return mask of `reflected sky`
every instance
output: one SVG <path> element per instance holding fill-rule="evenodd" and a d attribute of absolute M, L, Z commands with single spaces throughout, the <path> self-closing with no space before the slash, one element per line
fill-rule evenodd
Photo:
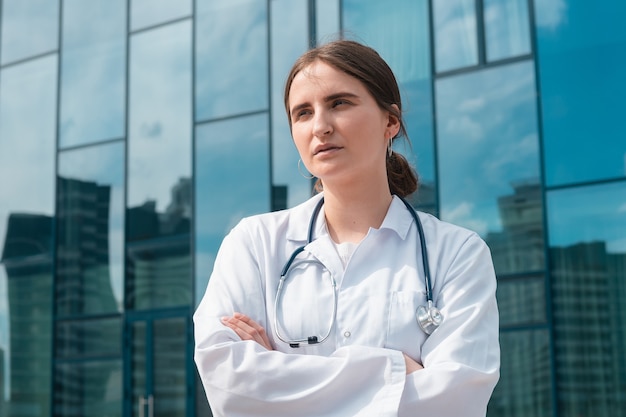
<path fill-rule="evenodd" d="M 283 96 L 286 77 L 296 59 L 308 49 L 308 2 L 304 0 L 273 0 L 271 4 L 270 14 L 271 18 L 270 36 L 272 53 L 271 58 L 271 103 L 272 123 L 271 127 L 272 147 L 272 172 L 274 185 L 288 187 L 287 206 L 291 207 L 308 199 L 311 195 L 311 180 L 304 178 L 298 171 L 298 165 L 299 155 L 292 139 L 285 110 Z"/>
<path fill-rule="evenodd" d="M 2 32 L 0 49 L 1 55 L 0 63 L 4 64 L 20 60 L 43 53 L 58 49 L 58 32 L 59 0 L 3 0 L 0 17 L 2 18 L 0 25 Z"/>
<path fill-rule="evenodd" d="M 528 6 L 528 0 L 484 0 L 484 13 L 487 60 L 490 61 L 512 57 L 519 55 L 527 54 L 531 52 L 530 40 L 530 28 Z"/>
<path fill-rule="evenodd" d="M 536 3 L 538 67 L 541 87 L 543 134 L 547 186 L 625 177 L 626 170 L 626 125 L 616 122 L 623 119 L 626 88 L 624 77 L 626 70 L 626 30 L 622 20 L 626 13 L 626 2 L 611 2 L 610 13 L 591 2 L 549 0 Z"/>
<path fill-rule="evenodd" d="M 183 17 L 190 16 L 192 12 L 192 0 L 129 0 L 130 4 L 130 21 L 131 31 L 133 31 Z"/>
<path fill-rule="evenodd" d="M 149 31 L 136 34 L 131 37 L 128 159 L 128 207 L 137 207 L 148 201 L 155 201 L 157 212 L 164 212 L 171 201 L 172 187 L 183 179 L 191 177 L 191 99 L 191 21 L 187 20 Z"/>
<path fill-rule="evenodd" d="M 340 0 L 316 0 L 315 4 L 316 8 L 316 34 L 318 45 L 338 38 L 340 26 Z"/>
<path fill-rule="evenodd" d="M 475 0 L 449 0 L 447 1 L 433 1 L 433 12 L 435 47 L 435 59 L 436 71 L 440 72 L 478 64 L 478 50 L 476 28 Z"/>
<path fill-rule="evenodd" d="M 223 238 L 243 217 L 269 211 L 270 207 L 269 127 L 267 113 L 199 125 L 196 131 L 196 190 L 196 304 L 200 300 L 204 293 L 217 251 Z"/>
<path fill-rule="evenodd" d="M 228 2 L 198 2 L 196 14 L 196 111 L 195 120 L 199 121 L 260 110 L 266 110 L 268 106 L 268 93 L 267 10 L 266 3 L 255 0 L 232 0 Z"/>
<path fill-rule="evenodd" d="M 515 185 L 521 182 L 539 183 L 539 164 L 534 75 L 532 62 L 523 62 L 506 66 L 438 80 L 436 84 L 437 99 L 440 194 L 442 219 L 474 229 L 483 236 L 488 232 L 501 231 L 502 227 L 497 198 L 513 194 Z"/>
<path fill-rule="evenodd" d="M 84 182 L 93 182 L 100 186 L 110 187 L 110 200 L 108 206 L 108 257 L 109 261 L 108 270 L 110 276 L 109 281 L 117 304 L 121 309 L 123 298 L 124 238 L 124 154 L 124 143 L 120 142 L 64 152 L 59 155 L 59 176 L 64 179 L 78 180 Z M 78 246 L 75 250 L 80 250 L 81 245 Z M 100 266 L 106 268 L 105 264 Z"/>
<path fill-rule="evenodd" d="M 126 23 L 126 2 L 122 0 L 102 0 L 86 2 L 82 0 L 65 0 L 63 6 L 63 20 L 61 74 L 60 146 L 65 147 L 107 139 L 119 138 L 125 136 Z"/>
<path fill-rule="evenodd" d="M 613 183 L 551 191 L 547 195 L 547 204 L 550 247 L 565 247 L 580 243 L 605 242 L 607 246 L 607 252 L 626 254 L 626 181 Z"/>

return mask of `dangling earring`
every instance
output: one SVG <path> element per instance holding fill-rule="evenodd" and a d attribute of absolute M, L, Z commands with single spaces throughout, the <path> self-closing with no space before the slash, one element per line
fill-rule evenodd
<path fill-rule="evenodd" d="M 388 157 L 391 157 L 393 152 L 392 145 L 392 143 L 393 137 L 390 137 L 388 143 Z"/>
<path fill-rule="evenodd" d="M 305 175 L 302 171 L 302 170 L 301 166 L 302 162 L 300 158 L 298 161 L 298 171 L 302 177 L 303 177 L 306 179 L 313 179 L 315 176 L 311 174 L 309 176 Z"/>

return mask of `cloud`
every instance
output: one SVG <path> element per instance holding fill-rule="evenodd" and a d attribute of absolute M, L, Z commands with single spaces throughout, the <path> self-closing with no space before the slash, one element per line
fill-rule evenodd
<path fill-rule="evenodd" d="M 474 231 L 483 236 L 488 232 L 488 224 L 473 213 L 474 209 L 474 204 L 467 201 L 463 201 L 454 207 L 448 209 L 444 208 L 442 210 L 442 216 L 446 221 L 454 224 L 461 225 Z"/>

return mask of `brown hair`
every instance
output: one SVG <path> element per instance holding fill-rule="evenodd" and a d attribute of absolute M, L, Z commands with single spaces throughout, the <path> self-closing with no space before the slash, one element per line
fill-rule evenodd
<path fill-rule="evenodd" d="M 316 61 L 321 61 L 359 80 L 368 91 L 382 110 L 387 111 L 397 118 L 400 123 L 400 132 L 394 139 L 401 136 L 408 138 L 407 132 L 402 116 L 401 96 L 396 79 L 391 69 L 375 50 L 371 48 L 351 40 L 337 40 L 309 50 L 295 62 L 287 78 L 284 94 L 284 103 L 291 129 L 291 119 L 289 115 L 289 98 L 291 85 L 296 75 L 301 71 Z M 387 159 L 386 165 L 389 186 L 392 194 L 396 194 L 403 197 L 410 195 L 417 190 L 418 184 L 417 174 L 404 157 L 395 151 Z M 315 187 L 319 192 L 322 188 L 322 182 L 318 179 Z M 392 105 L 397 104 L 397 108 Z"/>

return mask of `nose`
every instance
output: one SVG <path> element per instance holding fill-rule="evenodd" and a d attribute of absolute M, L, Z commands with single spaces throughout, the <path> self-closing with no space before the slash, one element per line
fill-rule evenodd
<path fill-rule="evenodd" d="M 324 110 L 319 110 L 315 112 L 312 127 L 313 131 L 313 135 L 317 137 L 323 137 L 331 134 L 333 130 L 331 121 L 328 112 Z"/>

